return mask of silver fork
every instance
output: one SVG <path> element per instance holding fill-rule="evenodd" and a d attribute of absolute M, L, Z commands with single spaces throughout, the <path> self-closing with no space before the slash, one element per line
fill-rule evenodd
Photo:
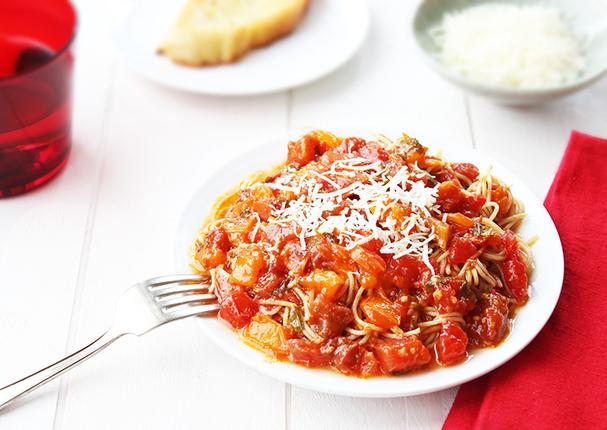
<path fill-rule="evenodd" d="M 118 302 L 114 322 L 110 329 L 85 347 L 38 371 L 0 389 L 0 410 L 17 399 L 43 385 L 91 357 L 125 335 L 130 334 L 140 336 L 166 323 L 195 315 L 213 315 L 219 308 L 216 296 L 209 291 L 209 277 L 200 275 L 173 275 L 153 278 L 134 285 L 123 293 Z"/>

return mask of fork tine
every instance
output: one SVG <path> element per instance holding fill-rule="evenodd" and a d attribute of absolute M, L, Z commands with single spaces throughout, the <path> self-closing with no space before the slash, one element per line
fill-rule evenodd
<path fill-rule="evenodd" d="M 220 307 L 214 294 L 209 293 L 211 276 L 202 275 L 171 275 L 153 278 L 144 282 L 143 285 L 153 300 L 165 316 L 171 320 L 177 319 L 200 314 L 209 314 L 218 311 Z"/>
<path fill-rule="evenodd" d="M 145 282 L 147 286 L 150 290 L 154 291 L 161 288 L 166 285 L 177 283 L 204 283 L 209 281 L 210 277 L 205 275 L 187 274 L 189 275 L 174 275 L 162 276 L 150 279 Z"/>
<path fill-rule="evenodd" d="M 159 304 L 164 312 L 175 312 L 181 309 L 189 308 L 193 306 L 211 304 L 217 303 L 216 297 L 213 302 L 209 302 L 207 298 L 203 299 L 183 301 L 172 304 L 167 305 Z"/>
<path fill-rule="evenodd" d="M 153 296 L 158 298 L 179 293 L 192 293 L 200 291 L 206 292 L 210 288 L 210 284 L 173 283 L 169 284 L 166 284 L 156 288 L 150 290 Z"/>
<path fill-rule="evenodd" d="M 214 304 L 192 305 L 181 306 L 174 310 L 165 311 L 168 317 L 173 319 L 184 318 L 196 315 L 209 314 L 214 313 L 220 309 L 220 305 L 216 303 Z"/>
<path fill-rule="evenodd" d="M 158 304 L 164 308 L 168 308 L 172 306 L 193 302 L 202 302 L 217 301 L 217 297 L 213 294 L 188 294 L 176 293 L 178 294 L 173 294 L 161 296 L 155 298 Z"/>

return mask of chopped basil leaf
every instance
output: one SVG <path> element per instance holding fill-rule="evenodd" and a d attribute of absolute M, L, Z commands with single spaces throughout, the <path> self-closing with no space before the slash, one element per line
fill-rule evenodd
<path fill-rule="evenodd" d="M 288 282 L 285 278 L 281 283 L 276 289 L 272 291 L 271 295 L 274 297 L 278 296 L 286 290 L 288 283 Z"/>
<path fill-rule="evenodd" d="M 301 332 L 303 329 L 303 319 L 299 311 L 297 310 L 291 310 L 288 321 L 291 327 L 297 332 Z"/>
<path fill-rule="evenodd" d="M 479 236 L 483 235 L 484 231 L 484 229 L 483 225 L 477 222 L 476 221 L 472 227 L 471 226 L 471 231 L 473 235 L 478 237 Z"/>
<path fill-rule="evenodd" d="M 467 282 L 463 282 L 458 291 L 458 294 L 460 298 L 469 299 L 476 299 L 477 297 L 476 293 L 472 286 L 470 286 Z"/>

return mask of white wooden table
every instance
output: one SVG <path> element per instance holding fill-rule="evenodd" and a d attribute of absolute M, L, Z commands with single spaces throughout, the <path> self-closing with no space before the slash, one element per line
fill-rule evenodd
<path fill-rule="evenodd" d="M 304 88 L 251 98 L 217 98 L 175 92 L 146 81 L 130 72 L 116 59 L 110 37 L 112 25 L 128 9 L 130 1 L 79 0 L 80 23 L 75 89 L 74 146 L 69 165 L 56 180 L 39 190 L 17 198 L 0 200 L 0 386 L 92 339 L 108 326 L 114 304 L 123 289 L 144 278 L 172 272 L 173 242 L 178 219 L 191 194 L 214 169 L 272 135 L 295 128 L 340 125 L 399 126 L 428 145 L 474 147 L 498 159 L 528 183 L 540 199 L 546 194 L 572 128 L 607 137 L 607 79 L 576 95 L 544 107 L 524 109 L 505 108 L 466 95 L 428 71 L 416 54 L 408 28 L 415 1 L 373 0 L 371 32 L 359 55 L 335 73 Z M 195 321 L 189 320 L 166 326 L 140 339 L 127 338 L 62 379 L 31 395 L 0 417 L 0 429 L 226 429 L 230 428 L 273 429 L 391 429 L 440 428 L 452 402 L 456 389 L 418 397 L 381 400 L 344 398 L 307 391 L 259 375 L 220 350 L 201 333 Z"/>

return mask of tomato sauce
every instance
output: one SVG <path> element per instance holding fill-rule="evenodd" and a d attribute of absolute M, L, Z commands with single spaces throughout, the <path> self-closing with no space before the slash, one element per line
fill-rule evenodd
<path fill-rule="evenodd" d="M 324 131 L 315 131 L 289 143 L 286 163 L 219 201 L 202 235 L 195 241 L 194 264 L 196 271 L 210 275 L 221 306 L 219 316 L 239 332 L 246 343 L 278 359 L 309 367 L 329 367 L 344 374 L 362 377 L 397 374 L 462 363 L 474 349 L 497 346 L 507 336 L 515 309 L 527 301 L 531 258 L 514 231 L 501 226 L 517 227 L 510 221 L 518 209 L 510 190 L 495 177 L 481 174 L 473 163 L 450 163 L 432 154 L 415 139 L 405 135 L 393 142 L 378 142 L 355 138 L 341 138 Z"/>

